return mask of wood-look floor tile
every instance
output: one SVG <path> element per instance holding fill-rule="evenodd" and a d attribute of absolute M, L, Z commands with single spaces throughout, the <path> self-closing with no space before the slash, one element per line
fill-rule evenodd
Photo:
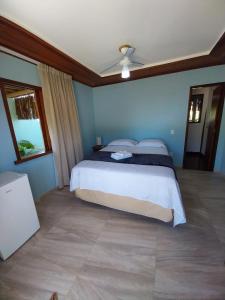
<path fill-rule="evenodd" d="M 24 266 L 18 264 L 11 269 L 8 273 L 5 278 L 6 278 L 15 282 L 15 281 L 19 284 L 29 285 L 31 287 L 42 290 L 53 291 L 57 291 L 62 294 L 67 294 L 71 286 L 72 286 L 74 277 L 70 276 L 68 273 L 64 273 L 56 272 L 53 270 L 49 270 L 44 267 L 40 270 L 39 268 Z"/>
<path fill-rule="evenodd" d="M 132 273 L 141 274 L 149 277 L 149 279 L 154 280 L 155 268 L 155 255 L 152 255 L 152 251 L 148 247 L 124 245 L 120 245 L 119 243 L 103 242 L 98 242 L 93 249 L 86 262 L 89 265 L 98 267 L 103 268 L 109 268 L 121 271 L 124 271 Z"/>
<path fill-rule="evenodd" d="M 154 280 L 153 280 L 147 276 L 139 274 L 123 271 L 117 270 L 112 268 L 100 267 L 93 266 L 86 264 L 82 269 L 79 275 L 79 279 L 83 281 L 83 285 L 87 287 L 87 289 L 91 288 L 96 290 L 98 294 L 106 294 L 113 295 L 114 299 L 147 300 L 152 299 L 152 293 L 154 285 Z M 106 299 L 104 298 L 87 298 L 87 300 L 98 299 Z"/>
<path fill-rule="evenodd" d="M 156 224 L 148 222 L 142 222 L 136 221 L 132 219 L 132 215 L 130 215 L 129 218 L 125 218 L 124 220 L 121 218 L 112 219 L 107 222 L 99 238 L 99 241 L 106 242 L 110 242 L 117 243 L 121 245 L 127 245 L 131 247 L 137 245 L 140 247 L 148 247 L 149 251 L 154 252 L 156 239 Z"/>
<path fill-rule="evenodd" d="M 39 289 L 29 284 L 24 284 L 15 279 L 15 281 L 11 279 L 4 278 L 4 279 L 0 281 L 0 299 L 3 300 L 49 300 L 51 296 L 53 291 Z"/>
<path fill-rule="evenodd" d="M 72 257 L 79 259 L 86 258 L 89 253 L 90 253 L 92 244 L 84 242 L 75 243 L 71 242 L 58 240 L 54 240 L 49 238 L 43 238 L 38 242 L 37 247 L 41 250 L 45 251 L 48 253 L 52 255 L 62 255 Z"/>
<path fill-rule="evenodd" d="M 174 228 L 160 221 L 115 210 L 82 201 L 76 198 L 66 189 L 53 191 L 45 195 L 37 205 L 41 228 L 30 240 L 5 262 L 0 261 L 0 300 L 22 300 L 26 299 L 48 300 L 54 291 L 58 291 L 60 300 L 109 300 L 120 299 L 189 300 L 225 300 L 225 217 L 225 177 L 215 173 L 184 170 L 178 170 L 178 176 L 187 216 L 188 223 Z"/>
<path fill-rule="evenodd" d="M 161 299 L 167 299 L 198 300 L 202 299 L 207 300 L 215 299 L 221 300 L 225 299 L 225 290 L 224 286 L 225 278 L 224 265 L 206 264 L 198 263 L 198 259 L 193 259 L 190 257 L 180 255 L 179 257 L 167 258 L 161 256 L 156 266 L 155 285 L 154 289 L 156 298 L 157 300 L 157 296 Z"/>
<path fill-rule="evenodd" d="M 101 289 L 103 288 L 99 287 L 87 280 L 77 277 L 77 278 L 74 284 L 67 295 L 66 296 L 59 299 L 60 300 L 110 300 L 116 300 L 116 299 L 115 295 L 110 292 L 112 291 L 105 289 Z"/>

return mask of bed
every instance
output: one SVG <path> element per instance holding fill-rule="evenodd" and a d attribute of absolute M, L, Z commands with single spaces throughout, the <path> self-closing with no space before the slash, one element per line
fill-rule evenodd
<path fill-rule="evenodd" d="M 74 167 L 71 174 L 70 189 L 79 198 L 86 201 L 102 205 L 112 208 L 153 218 L 166 222 L 173 222 L 174 227 L 175 226 L 186 222 L 185 214 L 179 187 L 174 169 L 159 165 L 130 164 L 111 161 L 99 161 L 95 159 L 88 159 L 80 162 Z M 142 146 L 142 144 L 126 145 L 127 144 L 117 145 L 112 143 L 101 150 L 104 155 L 124 150 L 133 153 L 133 156 L 147 155 L 168 157 L 168 150 L 164 143 L 161 147 L 152 143 Z"/>

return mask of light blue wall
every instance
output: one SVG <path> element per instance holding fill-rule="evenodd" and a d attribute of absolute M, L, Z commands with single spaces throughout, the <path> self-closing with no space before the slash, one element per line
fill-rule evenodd
<path fill-rule="evenodd" d="M 133 138 L 139 140 L 145 138 L 160 138 L 165 141 L 173 155 L 176 165 L 182 166 L 188 104 L 190 86 L 225 81 L 225 65 L 222 66 L 207 68 L 154 77 L 129 82 L 94 88 L 93 93 L 95 121 L 96 135 L 103 137 L 103 142 L 107 143 L 113 139 L 118 138 Z M 225 113 L 222 122 L 222 128 L 220 135 L 217 157 L 215 168 L 217 170 L 221 169 L 222 158 L 225 139 L 224 129 L 225 125 Z M 175 135 L 170 134 L 171 129 L 175 129 Z"/>
<path fill-rule="evenodd" d="M 0 77 L 1 77 L 17 81 L 35 85 L 40 86 L 40 81 L 37 70 L 36 65 L 29 63 L 25 61 L 12 56 L 8 55 L 4 53 L 0 52 Z"/>
<path fill-rule="evenodd" d="M 18 172 L 27 173 L 29 178 L 33 194 L 35 199 L 37 199 L 44 193 L 52 189 L 56 186 L 55 173 L 54 168 L 53 155 L 49 155 L 45 156 L 17 165 L 13 164 L 16 159 L 16 156 L 7 120 L 3 104 L 2 97 L 0 93 L 0 140 L 1 138 L 0 147 L 0 172 L 7 171 L 9 170 Z M 38 75 L 36 66 L 11 56 L 7 55 L 3 53 L 0 53 L 0 77 L 35 85 L 40 85 L 40 81 Z"/>
<path fill-rule="evenodd" d="M 217 154 L 215 164 L 215 168 L 213 168 L 217 171 L 220 171 L 224 173 L 225 175 L 225 102 L 224 104 L 222 120 L 221 124 L 220 133 L 219 141 L 217 149 Z"/>
<path fill-rule="evenodd" d="M 37 199 L 46 192 L 52 189 L 56 186 L 56 182 L 53 155 L 52 154 L 42 157 L 17 165 L 14 164 L 16 157 L 8 124 L 4 108 L 1 93 L 0 95 L 0 172 L 11 170 L 27 173 L 30 181 L 33 194 L 36 200 Z M 86 154 L 90 153 L 94 138 L 92 135 L 94 131 L 94 117 L 92 105 L 92 90 L 84 85 L 75 83 L 75 90 L 80 118 L 81 133 L 83 138 L 84 150 Z M 26 62 L 22 60 L 0 52 L 0 77 L 35 85 L 40 86 L 40 80 L 38 74 L 36 65 Z"/>
<path fill-rule="evenodd" d="M 225 148 L 224 146 L 223 158 L 221 171 L 225 174 Z"/>
<path fill-rule="evenodd" d="M 74 82 L 74 89 L 77 102 L 78 109 L 81 129 L 82 138 L 84 151 L 84 155 L 87 156 L 91 153 L 92 149 L 92 147 L 95 143 L 95 131 L 94 118 L 93 97 L 93 90 L 92 88 L 78 82 Z"/>
<path fill-rule="evenodd" d="M 221 165 L 221 172 L 225 174 L 225 149 L 224 147 L 223 156 L 223 157 Z"/>

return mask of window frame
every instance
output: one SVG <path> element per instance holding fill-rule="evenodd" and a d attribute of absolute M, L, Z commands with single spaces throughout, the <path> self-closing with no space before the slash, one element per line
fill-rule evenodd
<path fill-rule="evenodd" d="M 192 94 L 191 97 L 189 106 L 188 115 L 188 123 L 193 124 L 197 124 L 201 123 L 202 113 L 204 101 L 204 94 L 202 93 L 198 93 L 200 94 Z M 190 120 L 189 119 L 191 106 L 191 102 L 195 102 L 197 101 L 197 97 L 200 97 L 201 101 L 201 105 L 200 110 L 199 120 L 198 121 Z M 196 102 L 194 106 L 196 109 Z M 194 115 L 195 117 L 195 112 Z"/>
<path fill-rule="evenodd" d="M 2 95 L 5 110 L 12 139 L 16 155 L 17 160 L 16 158 L 15 164 L 18 164 L 44 156 L 49 154 L 52 153 L 52 149 L 46 117 L 44 107 L 42 89 L 40 86 L 36 86 L 16 81 L 3 78 L 0 77 L 0 88 Z M 20 155 L 17 141 L 11 116 L 9 107 L 7 97 L 5 90 L 5 85 L 10 86 L 16 86 L 24 88 L 32 89 L 35 91 L 36 99 L 40 120 L 41 129 L 45 147 L 45 151 L 41 153 L 39 153 L 23 158 Z"/>

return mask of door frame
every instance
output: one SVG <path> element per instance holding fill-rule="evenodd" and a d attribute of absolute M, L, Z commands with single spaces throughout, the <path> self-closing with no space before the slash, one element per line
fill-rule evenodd
<path fill-rule="evenodd" d="M 190 107 L 191 101 L 192 92 L 192 88 L 209 87 L 219 85 L 223 86 L 222 87 L 222 94 L 223 99 L 221 104 L 221 108 L 219 112 L 219 114 L 217 120 L 216 132 L 215 136 L 216 144 L 214 148 L 212 160 L 210 163 L 212 166 L 212 170 L 210 171 L 213 171 L 215 163 L 217 148 L 218 144 L 219 136 L 221 125 L 222 116 L 223 112 L 223 108 L 225 100 L 225 82 L 215 82 L 217 83 L 203 84 L 195 85 L 190 87 L 189 92 L 188 105 L 186 121 L 185 139 L 184 146 L 183 159 L 183 163 L 182 167 L 184 168 L 184 164 L 186 151 L 187 147 L 188 131 L 188 127 L 189 123 L 188 120 Z M 218 125 L 219 123 L 219 127 Z"/>

